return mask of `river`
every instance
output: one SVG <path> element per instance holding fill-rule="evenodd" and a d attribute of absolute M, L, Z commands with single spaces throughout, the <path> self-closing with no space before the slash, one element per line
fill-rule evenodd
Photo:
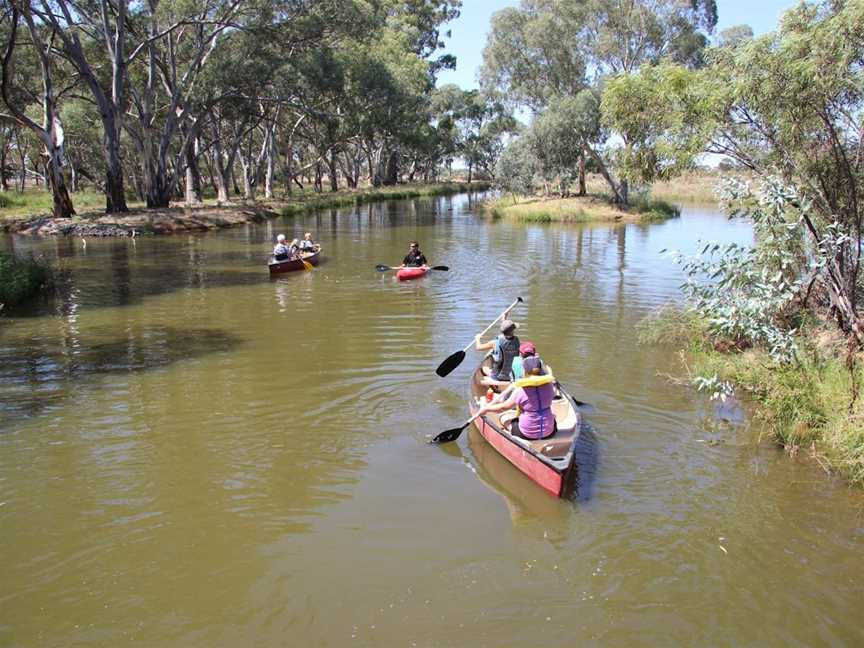
<path fill-rule="evenodd" d="M 643 316 L 679 295 L 682 273 L 661 249 L 697 250 L 697 238 L 747 242 L 751 227 L 708 208 L 686 207 L 681 218 L 655 224 L 520 225 L 477 218 L 471 196 L 375 204 L 206 234 L 128 239 L 0 239 L 0 246 L 43 253 L 63 265 L 58 294 L 0 319 L 0 639 L 1 646 L 359 646 L 644 645 L 864 645 L 864 495 L 825 475 L 814 461 L 785 456 L 737 409 L 718 406 L 666 377 L 681 372 L 674 349 L 639 345 L 634 327 Z M 596 408 L 579 443 L 579 489 L 569 500 L 551 498 L 496 455 L 473 431 L 448 446 L 429 446 L 426 438 L 465 420 L 468 379 L 476 352 L 444 380 L 433 373 L 440 360 L 463 347 L 519 294 L 526 302 L 512 316 L 575 397 Z M 269 279 L 263 260 L 277 233 L 300 236 L 309 230 L 323 243 L 325 260 L 315 270 Z M 373 266 L 398 263 L 415 237 L 431 262 L 451 269 L 400 284 Z"/>

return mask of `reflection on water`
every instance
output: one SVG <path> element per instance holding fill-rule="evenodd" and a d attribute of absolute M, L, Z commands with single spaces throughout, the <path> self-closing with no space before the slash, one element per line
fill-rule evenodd
<path fill-rule="evenodd" d="M 678 372 L 674 350 L 639 345 L 634 324 L 679 293 L 681 270 L 659 252 L 664 248 L 696 251 L 696 240 L 749 241 L 750 226 L 704 209 L 686 208 L 681 219 L 649 225 L 522 225 L 474 218 L 471 197 L 458 197 L 376 204 L 251 225 L 216 233 L 128 239 L 4 239 L 0 244 L 54 258 L 65 268 L 57 291 L 0 318 L 0 550 L 4 557 L 0 645 L 115 645 L 130 642 L 177 646 L 284 645 L 286 637 L 308 645 L 518 645 L 530 642 L 619 644 L 856 645 L 864 641 L 858 620 L 864 539 L 861 495 L 825 478 L 813 464 L 789 460 L 760 439 L 737 404 L 719 406 L 660 377 Z M 512 314 L 575 397 L 594 404 L 577 446 L 578 486 L 571 500 L 551 498 L 500 457 L 472 430 L 445 447 L 428 446 L 426 438 L 465 420 L 468 378 L 479 357 L 473 353 L 445 380 L 433 374 L 440 361 L 467 344 L 518 294 L 527 302 Z M 324 244 L 324 261 L 316 269 L 270 279 L 265 262 L 277 233 L 293 238 L 307 230 Z M 374 265 L 399 263 L 410 239 L 419 239 L 430 262 L 452 269 L 402 284 Z"/>

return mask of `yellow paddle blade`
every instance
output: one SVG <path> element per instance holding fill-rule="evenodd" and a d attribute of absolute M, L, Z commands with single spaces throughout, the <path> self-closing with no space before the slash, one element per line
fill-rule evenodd
<path fill-rule="evenodd" d="M 304 270 L 309 271 L 313 270 L 314 266 L 310 263 L 307 261 L 303 260 Z"/>

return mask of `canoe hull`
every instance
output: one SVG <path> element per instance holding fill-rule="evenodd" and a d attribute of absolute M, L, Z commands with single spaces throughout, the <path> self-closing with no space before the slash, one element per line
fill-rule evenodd
<path fill-rule="evenodd" d="M 305 268 L 303 261 L 307 262 L 314 266 L 318 265 L 320 254 L 320 249 L 312 254 L 304 254 L 301 259 L 291 259 L 280 261 L 271 260 L 268 264 L 269 271 L 271 275 L 286 273 L 288 272 L 304 270 Z"/>
<path fill-rule="evenodd" d="M 576 472 L 575 461 L 575 446 L 581 427 L 581 416 L 572 398 L 560 387 L 559 395 L 552 404 L 559 430 L 550 438 L 539 440 L 527 440 L 512 436 L 507 428 L 500 421 L 500 414 L 494 413 L 475 419 L 474 425 L 482 437 L 504 458 L 543 489 L 558 498 L 566 494 Z M 471 377 L 469 410 L 473 417 L 485 399 L 486 386 L 481 383 L 483 378 L 482 367 L 478 367 Z"/>
<path fill-rule="evenodd" d="M 429 270 L 425 268 L 415 267 L 409 267 L 407 268 L 401 268 L 397 271 L 396 276 L 398 280 L 403 281 L 422 278 L 428 274 Z"/>
<path fill-rule="evenodd" d="M 563 490 L 566 474 L 559 472 L 544 464 L 525 449 L 512 442 L 483 419 L 476 419 L 474 424 L 485 440 L 507 460 L 538 485 L 556 497 L 560 497 Z"/>

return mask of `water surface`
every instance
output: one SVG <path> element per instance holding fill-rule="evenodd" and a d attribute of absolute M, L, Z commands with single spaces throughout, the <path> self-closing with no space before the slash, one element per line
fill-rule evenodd
<path fill-rule="evenodd" d="M 716 645 L 860 645 L 864 536 L 861 495 L 826 477 L 815 463 L 785 458 L 738 411 L 719 413 L 740 423 L 724 423 L 710 401 L 664 377 L 681 372 L 674 350 L 638 345 L 633 326 L 659 305 L 678 298 L 682 274 L 661 249 L 696 250 L 698 238 L 748 242 L 751 228 L 709 209 L 687 208 L 681 218 L 658 224 L 524 225 L 491 222 L 475 217 L 471 196 L 379 204 L 200 235 L 128 239 L 0 239 L 0 245 L 44 253 L 67 269 L 58 293 L 0 320 L 0 550 L 5 562 L 0 585 L 0 646 L 158 646 L 409 645 L 432 646 L 701 644 Z M 441 448 L 427 445 L 426 438 L 465 419 L 468 380 L 476 354 L 444 380 L 433 374 L 438 362 L 464 345 L 519 294 L 527 304 L 512 314 L 575 397 L 597 408 L 579 445 L 580 488 L 571 500 L 556 500 L 532 484 L 471 433 Z M 269 279 L 263 260 L 277 232 L 297 236 L 311 230 L 324 245 L 324 262 L 313 271 Z M 412 238 L 419 239 L 429 261 L 452 269 L 402 284 L 373 266 L 398 263 Z"/>

